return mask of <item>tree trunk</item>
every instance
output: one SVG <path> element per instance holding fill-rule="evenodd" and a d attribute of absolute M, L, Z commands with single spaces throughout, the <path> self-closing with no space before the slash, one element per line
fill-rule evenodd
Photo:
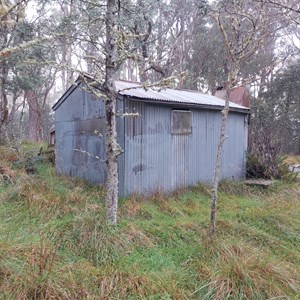
<path fill-rule="evenodd" d="M 9 113 L 8 106 L 8 102 L 7 93 L 5 87 L 6 83 L 6 79 L 8 75 L 8 70 L 4 61 L 1 64 L 1 71 L 0 90 L 0 138 L 3 138 L 4 133 L 5 129 L 8 119 Z"/>
<path fill-rule="evenodd" d="M 226 129 L 229 110 L 229 102 L 230 92 L 233 86 L 236 79 L 237 67 L 234 67 L 233 71 L 229 71 L 226 87 L 226 96 L 224 109 L 222 111 L 222 117 L 220 133 L 220 139 L 218 145 L 214 173 L 211 204 L 210 225 L 209 234 L 211 239 L 213 239 L 215 234 L 216 214 L 216 207 L 218 195 L 218 188 L 220 176 L 222 168 L 221 167 L 222 153 L 223 147 L 225 140 L 225 131 Z"/>
<path fill-rule="evenodd" d="M 107 208 L 106 217 L 108 222 L 112 224 L 116 224 L 117 220 L 118 196 L 118 156 L 120 153 L 120 147 L 117 142 L 116 117 L 116 93 L 114 84 L 117 74 L 117 56 L 116 39 L 117 41 L 116 32 L 116 20 L 118 11 L 118 7 L 115 0 L 107 0 L 106 25 L 106 51 L 105 76 L 104 89 L 106 97 L 105 110 L 106 108 L 106 154 L 107 176 L 107 181 L 106 188 L 107 186 L 106 202 Z"/>
<path fill-rule="evenodd" d="M 143 58 L 138 62 L 139 74 L 140 82 L 145 82 L 149 79 L 148 78 L 146 70 L 146 65 L 145 58 Z"/>
<path fill-rule="evenodd" d="M 61 73 L 62 83 L 62 87 L 64 91 L 69 87 L 72 82 L 73 73 L 71 69 L 72 67 L 72 63 L 71 59 L 72 57 L 72 53 L 70 37 L 69 38 L 70 32 L 69 34 L 70 29 L 67 29 L 67 33 L 64 37 L 64 43 L 62 49 L 62 69 Z M 64 4 L 63 7 L 64 17 L 69 18 L 73 12 L 72 12 L 74 8 L 72 0 L 70 4 Z"/>
<path fill-rule="evenodd" d="M 223 37 L 225 46 L 227 50 L 228 58 L 225 67 L 225 71 L 228 66 L 228 73 L 226 85 L 226 93 L 225 106 L 222 112 L 223 116 L 222 118 L 220 138 L 217 150 L 217 154 L 214 173 L 211 207 L 210 226 L 209 233 L 212 240 L 215 233 L 217 195 L 219 178 L 221 173 L 221 158 L 223 146 L 225 139 L 225 133 L 229 108 L 229 97 L 231 89 L 237 84 L 237 76 L 241 66 L 241 64 L 245 62 L 261 48 L 262 42 L 265 38 L 269 25 L 264 5 L 259 4 L 257 7 L 253 1 L 239 3 L 239 5 L 235 6 L 235 2 L 227 3 L 220 0 L 218 8 L 219 12 L 218 13 L 214 12 L 211 15 L 215 20 L 220 31 Z M 259 11 L 254 15 L 249 14 L 249 20 L 247 19 L 248 28 L 247 35 L 247 39 L 244 38 L 244 33 L 241 29 L 243 28 L 242 24 L 246 21 L 245 16 L 249 9 L 248 4 L 252 4 L 255 10 L 259 9 Z M 224 16 L 224 11 L 228 11 L 227 4 L 230 8 L 232 17 L 229 24 L 227 15 Z M 250 19 L 253 27 L 248 27 Z"/>
<path fill-rule="evenodd" d="M 26 95 L 25 93 L 26 98 L 29 108 L 29 125 L 28 123 L 29 131 L 29 140 L 34 142 L 43 140 L 43 127 L 42 112 L 39 104 L 38 101 L 36 93 L 33 91 L 26 91 Z"/>
<path fill-rule="evenodd" d="M 87 68 L 87 73 L 93 75 L 94 73 L 94 59 L 92 58 L 96 57 L 97 53 L 97 49 L 93 43 L 92 44 L 92 41 L 87 44 L 87 52 L 86 50 L 88 57 L 89 55 L 89 59 L 86 60 Z M 92 35 L 92 32 L 89 34 Z"/>

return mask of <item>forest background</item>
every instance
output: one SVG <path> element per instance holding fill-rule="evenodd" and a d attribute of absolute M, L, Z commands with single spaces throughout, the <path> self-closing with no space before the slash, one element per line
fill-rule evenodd
<path fill-rule="evenodd" d="M 227 31 L 227 38 L 230 45 L 236 52 L 245 50 L 242 46 L 253 47 L 251 54 L 244 58 L 235 77 L 235 86 L 246 85 L 251 92 L 250 152 L 274 152 L 273 156 L 284 153 L 300 154 L 300 104 L 298 94 L 300 83 L 300 60 L 299 5 L 297 1 L 270 0 L 252 1 L 199 1 L 171 0 L 167 1 L 127 0 L 117 2 L 118 23 L 116 24 L 117 64 L 117 76 L 121 79 L 146 82 L 150 84 L 161 82 L 177 88 L 198 90 L 214 95 L 218 87 L 226 87 L 227 78 L 231 63 L 220 25 Z M 100 82 L 104 80 L 105 74 L 106 37 L 105 30 L 106 5 L 104 1 L 83 1 L 79 0 L 65 1 L 2 1 L 0 3 L 1 22 L 0 37 L 0 127 L 1 141 L 28 139 L 32 141 L 47 140 L 50 127 L 53 123 L 52 105 L 67 88 L 72 84 L 79 74 L 87 73 L 93 76 Z"/>

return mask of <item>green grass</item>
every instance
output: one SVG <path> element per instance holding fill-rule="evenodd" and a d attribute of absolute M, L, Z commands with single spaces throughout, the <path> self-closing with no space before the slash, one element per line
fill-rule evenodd
<path fill-rule="evenodd" d="M 9 183 L 0 180 L 0 299 L 273 299 L 300 299 L 300 183 L 278 183 L 270 190 L 247 187 L 241 183 L 223 182 L 220 186 L 218 206 L 216 240 L 212 243 L 207 236 L 209 217 L 210 189 L 202 185 L 167 196 L 157 194 L 151 197 L 134 196 L 120 201 L 118 225 L 114 228 L 105 224 L 104 192 L 100 188 L 75 179 L 56 177 L 54 168 L 46 163 L 39 163 L 36 175 L 27 175 L 22 168 L 13 169 L 12 165 L 17 156 L 3 147 L 0 151 L 0 171 L 8 174 L 11 179 Z"/>

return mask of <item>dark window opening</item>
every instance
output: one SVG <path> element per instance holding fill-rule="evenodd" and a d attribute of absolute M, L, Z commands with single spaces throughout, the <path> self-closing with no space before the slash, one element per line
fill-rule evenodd
<path fill-rule="evenodd" d="M 171 133 L 175 135 L 188 135 L 192 133 L 192 113 L 191 111 L 183 110 L 172 110 L 171 123 Z"/>

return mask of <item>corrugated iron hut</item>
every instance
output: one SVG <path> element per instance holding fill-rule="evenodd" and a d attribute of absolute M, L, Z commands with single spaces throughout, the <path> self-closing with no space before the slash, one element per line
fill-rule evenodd
<path fill-rule="evenodd" d="M 119 187 L 121 196 L 125 196 L 135 193 L 149 193 L 159 190 L 167 192 L 201 182 L 208 183 L 212 182 L 217 146 L 219 140 L 221 119 L 221 111 L 224 105 L 224 100 L 209 95 L 194 91 L 155 88 L 146 90 L 135 83 L 124 81 L 116 81 L 116 87 L 118 91 L 117 108 L 119 116 L 117 125 L 118 141 L 124 152 L 119 156 Z M 56 168 L 58 174 L 83 178 L 93 183 L 102 184 L 106 183 L 105 142 L 105 113 L 104 100 L 88 92 L 83 80 L 78 79 L 76 83 L 68 89 L 53 107 L 55 111 L 56 151 Z M 245 172 L 249 109 L 231 102 L 226 137 L 222 159 L 222 178 L 239 179 L 244 178 Z M 132 113 L 138 113 L 138 116 L 125 116 Z"/>

